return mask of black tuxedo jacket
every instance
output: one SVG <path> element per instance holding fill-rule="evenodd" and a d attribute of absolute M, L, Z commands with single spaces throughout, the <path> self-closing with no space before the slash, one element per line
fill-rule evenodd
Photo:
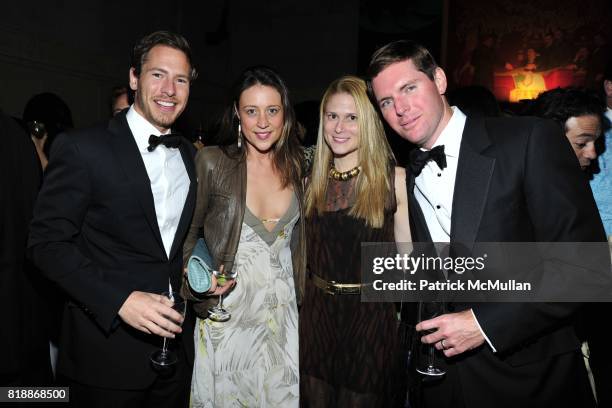
<path fill-rule="evenodd" d="M 451 241 L 469 246 L 476 242 L 593 242 L 605 240 L 605 234 L 588 183 L 566 138 L 554 122 L 531 118 L 468 119 L 463 133 L 454 190 L 451 223 Z M 579 348 L 579 341 L 570 322 L 579 304 L 503 303 L 474 303 L 455 306 L 457 310 L 472 308 L 479 323 L 498 352 L 494 354 L 487 344 L 447 361 L 449 365 L 447 379 L 426 385 L 424 397 L 429 406 L 452 406 L 451 389 L 459 384 L 465 407 L 587 406 L 592 401 Z M 414 241 L 430 242 L 431 238 L 422 212 L 414 195 L 414 174 L 407 177 Z"/>
<path fill-rule="evenodd" d="M 182 244 L 190 223 L 195 203 L 196 181 L 193 159 L 193 148 L 186 139 L 179 149 L 191 182 L 169 258 L 166 254 L 157 222 L 153 196 L 145 166 L 123 111 L 104 125 L 61 135 L 54 143 L 50 161 L 35 209 L 29 240 L 30 254 L 36 265 L 69 296 L 64 312 L 60 345 L 59 372 L 81 383 L 107 388 L 140 389 L 149 386 L 157 376 L 149 361 L 150 354 L 161 346 L 161 338 L 137 331 L 121 321 L 117 312 L 132 291 L 160 293 L 168 289 L 169 278 L 176 291 L 180 288 L 182 271 Z M 182 337 L 189 354 L 193 352 L 192 328 L 187 318 Z"/>

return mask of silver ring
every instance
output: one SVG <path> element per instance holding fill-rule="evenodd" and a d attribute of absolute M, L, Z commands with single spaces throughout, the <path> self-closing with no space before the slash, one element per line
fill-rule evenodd
<path fill-rule="evenodd" d="M 445 339 L 443 339 L 440 341 L 442 349 L 445 350 L 447 349 L 445 345 Z"/>

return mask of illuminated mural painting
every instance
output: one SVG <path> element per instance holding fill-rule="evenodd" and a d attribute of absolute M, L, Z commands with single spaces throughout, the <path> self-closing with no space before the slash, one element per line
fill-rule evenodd
<path fill-rule="evenodd" d="M 544 91 L 558 87 L 577 86 L 596 87 L 601 78 L 606 60 L 610 54 L 610 29 L 608 3 L 604 0 L 594 0 L 587 2 L 568 0 L 511 1 L 507 0 L 471 0 L 449 1 L 449 21 L 446 58 L 452 88 L 471 85 L 481 85 L 491 90 L 498 100 L 513 102 L 535 98 Z"/>
<path fill-rule="evenodd" d="M 547 90 L 559 87 L 576 86 L 581 86 L 584 82 L 584 76 L 576 76 L 573 70 L 562 68 L 545 71 L 528 70 L 520 68 L 509 71 L 498 71 L 494 72 L 494 88 L 492 91 L 498 100 L 505 100 L 511 102 L 516 102 L 527 99 L 535 99 L 541 93 Z"/>

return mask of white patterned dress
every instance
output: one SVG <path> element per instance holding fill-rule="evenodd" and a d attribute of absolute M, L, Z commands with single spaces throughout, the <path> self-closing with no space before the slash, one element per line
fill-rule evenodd
<path fill-rule="evenodd" d="M 190 406 L 195 408 L 250 407 L 299 407 L 299 366 L 298 316 L 292 268 L 291 254 L 289 246 L 293 228 L 299 216 L 297 201 L 295 196 L 287 213 L 277 224 L 272 232 L 267 232 L 261 223 L 247 209 L 243 223 L 235 263 L 237 282 L 232 291 L 224 297 L 223 305 L 231 314 L 231 319 L 223 323 L 214 322 L 209 319 L 198 319 L 194 336 L 196 348 Z"/>

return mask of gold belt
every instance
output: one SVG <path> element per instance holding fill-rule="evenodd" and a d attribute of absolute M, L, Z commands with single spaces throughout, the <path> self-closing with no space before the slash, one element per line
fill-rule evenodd
<path fill-rule="evenodd" d="M 322 290 L 327 294 L 332 295 L 357 295 L 361 294 L 362 287 L 367 286 L 363 284 L 356 284 L 338 283 L 334 281 L 327 281 L 313 273 L 310 273 L 309 276 L 311 280 L 314 285 Z"/>

